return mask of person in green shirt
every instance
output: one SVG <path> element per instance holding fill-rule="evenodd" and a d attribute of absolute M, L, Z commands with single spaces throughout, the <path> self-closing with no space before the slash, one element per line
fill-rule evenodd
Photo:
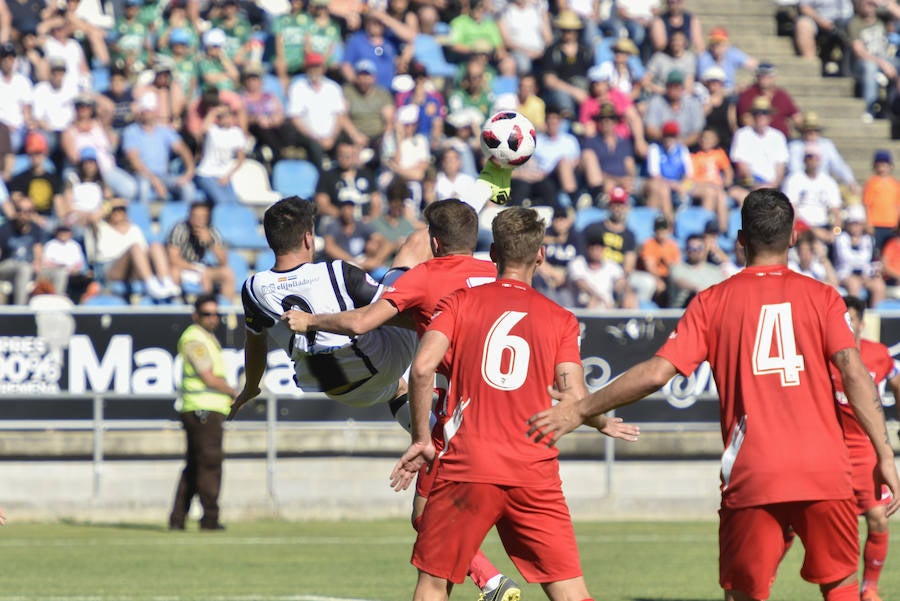
<path fill-rule="evenodd" d="M 186 38 L 186 43 L 191 53 L 195 53 L 200 47 L 200 39 L 196 29 L 190 20 L 185 3 L 181 0 L 172 0 L 168 5 L 163 15 L 164 20 L 158 33 L 156 43 L 158 51 L 163 54 L 172 55 L 171 38 L 174 32 L 179 31 L 179 35 Z"/>
<path fill-rule="evenodd" d="M 172 76 L 175 84 L 182 88 L 186 99 L 192 99 L 195 95 L 197 89 L 198 75 L 198 65 L 195 54 L 190 45 L 190 33 L 185 28 L 177 28 L 170 31 L 168 39 L 172 63 Z"/>
<path fill-rule="evenodd" d="M 193 323 L 184 331 L 177 344 L 178 352 L 183 359 L 182 378 L 176 408 L 180 414 L 187 440 L 186 464 L 179 481 L 169 521 L 169 529 L 184 530 L 187 516 L 194 496 L 199 496 L 203 511 L 199 526 L 201 530 L 224 530 L 220 522 L 218 500 L 221 486 L 222 466 L 224 460 L 223 439 L 223 425 L 236 392 L 226 379 L 226 368 L 221 347 L 215 335 L 220 323 L 217 300 L 214 294 L 201 294 L 196 299 L 192 317 Z"/>
<path fill-rule="evenodd" d="M 248 61 L 250 48 L 249 43 L 253 32 L 250 22 L 241 14 L 238 0 L 223 0 L 218 18 L 213 20 L 213 27 L 221 29 L 225 34 L 226 39 L 223 52 L 239 67 Z"/>
<path fill-rule="evenodd" d="M 149 31 L 154 32 L 158 30 L 162 23 L 162 8 L 161 3 L 156 0 L 143 0 L 138 15 L 138 21 L 142 23 Z"/>
<path fill-rule="evenodd" d="M 451 50 L 464 59 L 473 52 L 473 47 L 478 41 L 487 42 L 492 50 L 492 58 L 499 60 L 505 57 L 505 48 L 499 27 L 487 11 L 484 0 L 472 0 L 469 11 L 453 19 L 450 23 L 449 45 Z"/>
<path fill-rule="evenodd" d="M 275 38 L 275 55 L 274 64 L 275 72 L 281 81 L 284 88 L 287 89 L 290 83 L 290 77 L 302 72 L 306 47 L 306 31 L 310 17 L 303 9 L 303 0 L 291 0 L 289 12 L 278 17 L 273 26 L 273 31 Z"/>
<path fill-rule="evenodd" d="M 125 0 L 123 15 L 115 24 L 112 34 L 113 40 L 111 46 L 113 60 L 124 62 L 125 66 L 133 72 L 141 71 L 146 66 L 148 57 L 149 31 L 146 25 L 139 20 L 139 16 L 142 0 Z"/>
<path fill-rule="evenodd" d="M 326 68 L 331 69 L 336 65 L 336 50 L 341 46 L 342 39 L 339 27 L 328 11 L 328 0 L 311 0 L 310 5 L 311 18 L 307 23 L 306 36 L 308 52 L 320 54 L 325 58 Z"/>
<path fill-rule="evenodd" d="M 216 28 L 207 31 L 204 35 L 205 54 L 201 56 L 198 67 L 198 74 L 200 81 L 203 85 L 232 91 L 236 90 L 240 75 L 237 68 L 225 51 L 226 35 L 221 29 Z"/>
<path fill-rule="evenodd" d="M 485 68 L 481 63 L 473 60 L 467 63 L 465 74 L 460 84 L 460 88 L 452 92 L 448 99 L 448 106 L 451 113 L 467 108 L 476 108 L 485 120 L 490 115 L 493 102 L 493 98 L 485 84 Z"/>

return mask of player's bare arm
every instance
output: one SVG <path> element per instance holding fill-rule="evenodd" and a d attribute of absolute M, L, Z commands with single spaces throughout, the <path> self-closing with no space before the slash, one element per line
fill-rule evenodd
<path fill-rule="evenodd" d="M 878 458 L 878 467 L 876 475 L 876 490 L 880 490 L 882 484 L 887 485 L 893 496 L 887 507 L 887 514 L 891 515 L 900 508 L 900 482 L 894 460 L 894 453 L 888 437 L 881 400 L 871 376 L 863 363 L 857 348 L 853 347 L 837 351 L 831 360 L 841 373 L 846 396 L 853 409 L 858 421 L 872 442 Z"/>
<path fill-rule="evenodd" d="M 243 405 L 260 394 L 260 383 L 265 371 L 268 351 L 268 341 L 265 333 L 258 334 L 246 329 L 246 336 L 244 354 L 244 371 L 245 383 L 243 389 L 233 400 L 227 420 L 232 420 Z"/>
<path fill-rule="evenodd" d="M 435 452 L 431 437 L 430 418 L 434 387 L 434 373 L 450 345 L 450 341 L 443 333 L 436 331 L 427 331 L 422 338 L 417 352 L 410 369 L 409 399 L 412 425 L 412 443 L 393 469 L 390 478 L 392 488 L 397 491 L 406 490 L 421 468 L 434 460 Z"/>
<path fill-rule="evenodd" d="M 536 441 L 552 446 L 564 435 L 570 432 L 590 418 L 607 412 L 618 407 L 635 402 L 656 391 L 678 373 L 675 367 L 667 360 L 657 355 L 630 369 L 606 386 L 590 395 L 584 395 L 576 398 L 570 391 L 551 391 L 551 395 L 560 402 L 553 407 L 538 413 L 530 418 L 528 435 Z"/>

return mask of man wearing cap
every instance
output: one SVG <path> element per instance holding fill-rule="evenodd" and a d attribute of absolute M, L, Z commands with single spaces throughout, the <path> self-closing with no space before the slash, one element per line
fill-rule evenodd
<path fill-rule="evenodd" d="M 653 95 L 648 102 L 645 118 L 646 130 L 645 134 L 648 140 L 660 140 L 662 136 L 662 127 L 665 122 L 674 121 L 678 123 L 680 141 L 687 146 L 695 145 L 705 125 L 705 118 L 700 100 L 685 90 L 685 77 L 681 71 L 673 70 L 667 75 L 665 93 Z"/>
<path fill-rule="evenodd" d="M 681 72 L 685 88 L 692 94 L 696 77 L 696 70 L 697 58 L 694 52 L 687 48 L 687 39 L 682 31 L 673 31 L 668 46 L 665 51 L 658 51 L 653 54 L 647 64 L 647 71 L 650 75 L 646 88 L 651 92 L 659 94 L 664 93 L 669 74 L 675 71 Z"/>
<path fill-rule="evenodd" d="M 132 74 L 141 71 L 147 63 L 147 55 L 150 42 L 150 30 L 139 18 L 140 9 L 143 4 L 142 0 L 124 0 L 124 9 L 113 27 L 113 39 L 110 46 L 111 54 L 114 61 L 123 61 L 125 66 Z"/>
<path fill-rule="evenodd" d="M 645 241 L 641 247 L 639 258 L 639 262 L 644 271 L 654 276 L 656 280 L 656 293 L 653 300 L 658 306 L 663 307 L 667 305 L 667 296 L 668 278 L 671 268 L 682 261 L 681 250 L 677 242 L 673 237 L 672 223 L 663 215 L 659 215 L 654 219 L 653 230 L 653 236 Z"/>
<path fill-rule="evenodd" d="M 49 154 L 55 155 L 58 147 L 59 137 L 64 130 L 72 123 L 75 114 L 74 101 L 78 89 L 65 87 L 64 82 L 66 67 L 65 62 L 58 58 L 54 58 L 49 61 L 50 76 L 48 80 L 37 83 L 34 87 L 32 109 L 32 113 L 38 127 L 48 134 Z M 57 164 L 57 171 L 61 171 L 61 160 Z"/>
<path fill-rule="evenodd" d="M 900 184 L 893 174 L 893 160 L 890 150 L 878 150 L 874 153 L 873 162 L 873 173 L 865 183 L 862 198 L 867 213 L 868 225 L 874 236 L 877 248 L 881 249 L 887 240 L 895 236 L 900 226 Z"/>
<path fill-rule="evenodd" d="M 788 145 L 789 154 L 788 173 L 804 171 L 804 156 L 806 144 L 814 143 L 818 148 L 820 157 L 819 170 L 828 173 L 840 183 L 848 186 L 853 193 L 857 194 L 861 191 L 852 170 L 840 154 L 832 140 L 821 135 L 823 127 L 817 113 L 810 111 L 804 113 L 798 128 L 801 138 L 790 141 Z"/>
<path fill-rule="evenodd" d="M 647 174 L 649 178 L 646 189 L 646 205 L 658 209 L 670 220 L 674 218 L 674 208 L 690 200 L 687 195 L 693 176 L 693 165 L 687 147 L 678 141 L 679 131 L 677 122 L 671 120 L 663 125 L 661 141 L 650 145 L 647 155 Z"/>
<path fill-rule="evenodd" d="M 200 57 L 198 68 L 199 81 L 205 86 L 210 86 L 229 91 L 235 91 L 239 80 L 239 70 L 224 49 L 226 42 L 226 33 L 220 29 L 215 28 L 206 31 L 203 37 L 205 53 Z"/>
<path fill-rule="evenodd" d="M 730 150 L 730 157 L 735 166 L 737 184 L 749 190 L 767 187 L 779 188 L 785 175 L 788 158 L 787 145 L 784 134 L 770 125 L 772 108 L 766 96 L 758 96 L 751 105 L 752 124 L 741 128 L 735 133 Z"/>
<path fill-rule="evenodd" d="M 629 193 L 635 192 L 637 171 L 634 146 L 629 138 L 621 135 L 618 128 L 622 119 L 612 103 L 604 102 L 594 116 L 597 134 L 586 138 L 582 144 L 581 162 L 591 197 L 595 199 L 604 193 L 608 193 L 615 187 L 619 186 Z"/>
<path fill-rule="evenodd" d="M 167 200 L 171 195 L 177 200 L 190 203 L 194 200 L 195 188 L 193 183 L 194 169 L 193 155 L 179 135 L 169 124 L 159 122 L 157 98 L 152 92 L 145 92 L 138 100 L 138 120 L 124 129 L 122 137 L 122 149 L 129 161 L 138 183 L 138 200 L 144 204 L 154 199 Z M 184 168 L 184 174 L 175 174 L 170 172 L 170 161 L 173 154 L 181 158 Z"/>
<path fill-rule="evenodd" d="M 840 212 L 843 204 L 839 188 L 835 180 L 820 168 L 821 159 L 819 146 L 815 143 L 807 143 L 804 150 L 804 170 L 790 175 L 785 179 L 783 191 L 794 207 L 796 218 L 806 223 L 820 241 L 830 244 L 834 238 L 833 227 L 840 224 L 841 216 Z"/>
<path fill-rule="evenodd" d="M 625 275 L 621 266 L 606 256 L 604 237 L 595 232 L 585 233 L 584 251 L 569 262 L 567 266 L 567 277 L 577 292 L 576 306 L 583 308 L 597 310 L 611 309 L 629 306 L 633 304 L 624 300 L 628 293 Z"/>
<path fill-rule="evenodd" d="M 0 121 L 7 125 L 10 132 L 12 146 L 14 152 L 19 152 L 22 148 L 27 131 L 35 126 L 32 115 L 33 85 L 26 77 L 14 70 L 17 53 L 14 44 L 8 42 L 0 45 Z"/>
<path fill-rule="evenodd" d="M 753 102 L 757 97 L 764 96 L 769 102 L 771 114 L 771 126 L 781 132 L 788 140 L 791 136 L 791 125 L 798 125 L 802 117 L 800 111 L 787 91 L 775 85 L 776 68 L 771 62 L 762 62 L 757 66 L 756 81 L 739 95 L 737 107 L 738 120 L 740 125 L 751 125 L 755 119 L 751 113 Z"/>
<path fill-rule="evenodd" d="M 396 74 L 396 60 L 399 53 L 393 41 L 385 35 L 385 27 L 380 19 L 367 14 L 364 18 L 364 29 L 350 35 L 346 42 L 341 70 L 346 81 L 353 81 L 356 74 L 353 67 L 360 59 L 370 59 L 376 66 L 376 83 L 386 89 L 391 89 L 393 79 Z"/>
<path fill-rule="evenodd" d="M 743 51 L 731 45 L 728 32 L 724 27 L 718 26 L 710 30 L 708 48 L 698 56 L 697 71 L 702 76 L 709 68 L 718 67 L 722 69 L 725 77 L 724 84 L 726 91 L 730 94 L 736 91 L 737 81 L 737 74 L 740 69 L 755 70 L 758 65 L 758 61 Z"/>
<path fill-rule="evenodd" d="M 570 116 L 576 116 L 578 106 L 588 98 L 588 83 L 585 75 L 594 63 L 592 49 L 581 43 L 580 34 L 583 26 L 579 17 L 571 11 L 562 11 L 553 23 L 560 32 L 560 39 L 552 44 L 545 53 L 541 63 L 541 70 L 543 74 L 543 88 L 547 102 L 560 107 Z"/>
<path fill-rule="evenodd" d="M 249 59 L 251 37 L 253 32 L 249 20 L 240 12 L 239 0 L 222 0 L 219 6 L 218 17 L 212 20 L 212 26 L 222 30 L 225 35 L 225 41 L 223 46 L 224 52 L 238 68 L 244 65 Z"/>
<path fill-rule="evenodd" d="M 157 101 L 156 116 L 159 122 L 167 124 L 177 130 L 181 128 L 181 116 L 187 107 L 187 100 L 181 87 L 173 84 L 172 72 L 174 67 L 174 62 L 168 57 L 164 55 L 157 55 L 153 67 L 153 80 L 147 85 L 136 85 L 133 89 L 133 96 L 139 99 L 147 95 L 153 95 Z"/>
<path fill-rule="evenodd" d="M 194 98 L 198 83 L 198 70 L 192 38 L 187 28 L 179 27 L 171 29 L 168 37 L 170 57 L 172 64 L 172 76 L 175 82 L 181 90 L 186 99 Z"/>
<path fill-rule="evenodd" d="M 834 238 L 833 251 L 833 264 L 841 286 L 845 288 L 849 295 L 862 298 L 868 293 L 867 299 L 869 306 L 876 306 L 885 296 L 885 281 L 882 277 L 880 267 L 877 262 L 878 253 L 872 236 L 866 232 L 866 210 L 861 204 L 853 204 L 846 207 L 843 221 L 844 229 Z"/>
<path fill-rule="evenodd" d="M 553 206 L 557 204 L 560 191 L 569 197 L 571 206 L 577 187 L 575 169 L 580 159 L 581 149 L 577 138 L 570 133 L 562 130 L 562 115 L 559 107 L 549 106 L 546 112 L 547 131 L 538 133 L 536 137 L 535 153 L 529 161 L 512 172 L 510 199 L 514 204 L 519 205 L 526 199 L 530 199 L 533 205 Z"/>
<path fill-rule="evenodd" d="M 800 56 L 808 60 L 814 60 L 817 56 L 817 42 L 827 37 L 845 35 L 847 30 L 847 26 L 854 14 L 854 5 L 853 0 L 800 0 L 798 7 L 799 14 L 795 22 L 795 42 L 797 50 Z"/>
<path fill-rule="evenodd" d="M 26 137 L 24 149 L 29 158 L 29 167 L 25 170 L 12 178 L 8 184 L 11 199 L 1 205 L 3 212 L 9 220 L 16 214 L 16 206 L 24 199 L 29 199 L 33 210 L 30 218 L 40 225 L 46 227 L 50 219 L 58 209 L 63 189 L 62 182 L 58 174 L 47 170 L 47 162 L 49 150 L 48 143 L 45 135 L 38 131 L 31 131 Z"/>
<path fill-rule="evenodd" d="M 324 56 L 309 52 L 306 56 L 306 77 L 297 79 L 290 87 L 286 114 L 293 126 L 295 134 L 289 143 L 294 146 L 303 146 L 307 151 L 309 160 L 321 170 L 325 152 L 331 152 L 340 133 L 346 114 L 346 101 L 341 88 L 337 83 L 325 76 Z"/>
<path fill-rule="evenodd" d="M 375 174 L 360 162 L 360 148 L 347 138 L 343 137 L 337 141 L 335 149 L 336 163 L 332 168 L 322 173 L 317 183 L 314 199 L 317 206 L 317 212 L 320 217 L 325 216 L 337 218 L 341 202 L 351 200 L 368 219 L 373 219 L 382 213 L 383 206 L 381 193 L 376 183 Z"/>

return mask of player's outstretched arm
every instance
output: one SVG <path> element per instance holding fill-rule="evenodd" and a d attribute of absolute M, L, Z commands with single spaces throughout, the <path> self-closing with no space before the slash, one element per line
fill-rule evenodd
<path fill-rule="evenodd" d="M 469 197 L 460 199 L 471 205 L 479 214 L 488 201 L 504 206 L 509 200 L 511 185 L 511 174 L 514 168 L 501 166 L 492 159 L 488 159 L 476 180 L 475 185 Z"/>
<path fill-rule="evenodd" d="M 352 310 L 335 313 L 314 314 L 295 309 L 287 311 L 282 315 L 282 320 L 287 322 L 291 330 L 297 333 L 305 333 L 309 331 L 321 331 L 352 336 L 358 336 L 373 330 L 386 323 L 398 314 L 397 309 L 389 302 L 383 299 L 379 299 L 371 304 Z"/>
<path fill-rule="evenodd" d="M 631 442 L 636 442 L 640 434 L 640 427 L 634 424 L 625 423 L 623 419 L 619 417 L 607 417 L 603 415 L 599 415 L 587 419 L 583 422 L 587 425 L 595 428 L 601 433 L 612 438 L 616 438 Z"/>
<path fill-rule="evenodd" d="M 241 391 L 232 402 L 231 409 L 227 417 L 229 421 L 233 419 L 242 406 L 260 394 L 260 383 L 265 371 L 268 351 L 268 342 L 265 334 L 258 334 L 246 329 L 246 336 L 244 354 L 244 371 L 245 383 Z"/>
<path fill-rule="evenodd" d="M 572 431 L 591 417 L 600 415 L 618 407 L 637 401 L 656 391 L 678 373 L 675 367 L 667 360 L 659 356 L 655 356 L 628 370 L 605 387 L 589 395 L 578 396 L 567 390 L 551 391 L 551 395 L 560 402 L 554 406 L 529 418 L 528 436 L 551 447 L 564 435 Z"/>

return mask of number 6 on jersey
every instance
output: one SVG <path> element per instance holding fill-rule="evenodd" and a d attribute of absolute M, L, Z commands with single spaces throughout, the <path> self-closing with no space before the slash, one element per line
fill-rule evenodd
<path fill-rule="evenodd" d="M 797 353 L 790 302 L 762 305 L 756 333 L 752 360 L 754 375 L 779 373 L 782 386 L 798 386 L 800 382 L 800 372 L 804 370 L 804 357 Z M 775 354 L 771 354 L 774 346 Z"/>
<path fill-rule="evenodd" d="M 485 382 L 495 389 L 506 391 L 511 391 L 519 388 L 524 384 L 527 377 L 531 352 L 528 343 L 524 338 L 508 334 L 512 328 L 528 314 L 524 312 L 506 311 L 496 320 L 489 330 L 485 343 L 482 359 L 482 376 Z"/>

